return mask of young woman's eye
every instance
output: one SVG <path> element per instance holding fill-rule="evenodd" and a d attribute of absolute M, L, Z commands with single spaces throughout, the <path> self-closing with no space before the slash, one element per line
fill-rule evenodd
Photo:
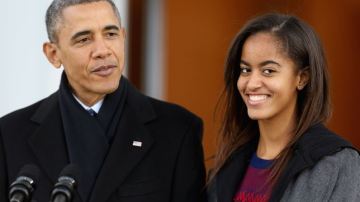
<path fill-rule="evenodd" d="M 240 67 L 240 74 L 248 74 L 250 72 L 250 68 L 244 67 Z"/>

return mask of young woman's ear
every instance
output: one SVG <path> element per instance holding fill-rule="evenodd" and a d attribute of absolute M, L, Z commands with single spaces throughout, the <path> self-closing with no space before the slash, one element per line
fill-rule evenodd
<path fill-rule="evenodd" d="M 60 68 L 62 64 L 61 60 L 59 56 L 59 53 L 57 45 L 55 43 L 47 42 L 43 44 L 43 51 L 49 62 L 56 68 Z"/>
<path fill-rule="evenodd" d="M 303 89 L 307 84 L 309 80 L 310 77 L 309 68 L 308 67 L 304 68 L 305 69 L 299 71 L 299 73 L 298 78 L 299 76 L 297 88 L 299 91 Z"/>

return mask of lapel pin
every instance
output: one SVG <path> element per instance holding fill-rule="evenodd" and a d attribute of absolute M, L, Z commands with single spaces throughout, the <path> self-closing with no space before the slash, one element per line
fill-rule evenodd
<path fill-rule="evenodd" d="M 142 142 L 138 141 L 133 141 L 132 145 L 137 147 L 141 147 L 142 146 Z"/>

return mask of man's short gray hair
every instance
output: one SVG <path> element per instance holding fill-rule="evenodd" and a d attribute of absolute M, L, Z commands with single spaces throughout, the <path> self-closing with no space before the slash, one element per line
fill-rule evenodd
<path fill-rule="evenodd" d="M 46 25 L 48 37 L 51 43 L 52 42 L 57 42 L 58 40 L 57 36 L 57 32 L 63 16 L 62 15 L 62 11 L 66 8 L 70 6 L 81 4 L 96 2 L 104 1 L 108 2 L 111 6 L 118 19 L 118 20 L 121 25 L 121 20 L 119 12 L 116 6 L 112 0 L 54 0 L 48 8 L 46 14 Z"/>

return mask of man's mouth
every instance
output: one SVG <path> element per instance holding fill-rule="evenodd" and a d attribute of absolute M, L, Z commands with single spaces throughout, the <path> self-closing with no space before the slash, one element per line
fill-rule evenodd
<path fill-rule="evenodd" d="M 99 66 L 97 67 L 93 70 L 91 72 L 99 76 L 105 77 L 111 75 L 114 70 L 116 69 L 116 65 L 102 65 L 104 66 Z"/>

